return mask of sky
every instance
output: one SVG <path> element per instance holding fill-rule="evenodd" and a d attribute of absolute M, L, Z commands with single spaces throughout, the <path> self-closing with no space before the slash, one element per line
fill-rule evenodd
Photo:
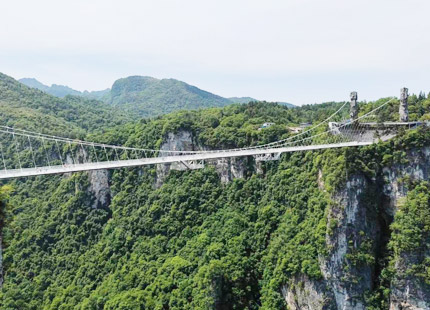
<path fill-rule="evenodd" d="M 133 75 L 142 75 L 160 78 L 175 78 L 222 96 L 249 96 L 261 100 L 290 102 L 298 105 L 330 101 L 348 100 L 350 91 L 358 91 L 359 99 L 368 101 L 389 96 L 399 96 L 400 87 L 408 87 L 411 92 L 430 91 L 430 0 L 362 0 L 358 1 L 336 0 L 151 0 L 67 0 L 15 0 L 0 2 L 0 71 L 15 78 L 33 77 L 48 85 L 52 83 L 66 85 L 79 90 L 99 90 L 109 88 L 116 79 Z"/>

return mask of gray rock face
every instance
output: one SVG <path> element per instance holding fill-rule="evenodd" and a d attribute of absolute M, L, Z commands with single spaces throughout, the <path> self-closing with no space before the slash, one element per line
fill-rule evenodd
<path fill-rule="evenodd" d="M 318 281 L 312 280 L 305 276 L 298 276 L 293 278 L 288 285 L 284 285 L 281 290 L 289 310 L 314 310 L 318 309 L 331 310 L 337 310 L 332 292 L 327 286 L 325 281 Z"/>
<path fill-rule="evenodd" d="M 396 262 L 395 268 L 396 272 L 395 278 L 391 284 L 390 310 L 430 310 L 430 286 L 416 277 L 411 276 L 407 274 L 407 269 L 415 263 L 421 261 L 422 255 L 429 257 L 430 253 L 408 253 L 403 256 L 400 261 Z"/>
<path fill-rule="evenodd" d="M 395 264 L 395 268 L 396 274 L 391 284 L 390 306 L 390 310 L 430 310 L 430 286 L 418 278 L 407 273 L 407 269 L 421 261 L 425 257 L 430 257 L 430 251 L 429 244 L 423 244 L 421 249 L 418 251 L 403 253 L 400 258 Z M 400 199 L 406 196 L 407 189 L 401 180 L 406 176 L 416 181 L 426 180 L 430 180 L 430 148 L 427 147 L 408 153 L 408 165 L 399 165 L 389 168 L 383 169 L 385 182 L 384 192 L 390 199 L 390 204 L 387 210 L 394 216 Z"/>
<path fill-rule="evenodd" d="M 191 132 L 182 130 L 176 133 L 169 133 L 165 139 L 163 144 L 161 145 L 160 150 L 159 157 L 166 156 L 166 153 L 163 153 L 163 151 L 194 151 L 199 150 L 193 141 L 193 136 Z M 171 170 L 184 170 L 187 168 L 181 163 L 171 163 L 169 164 L 157 165 L 157 175 L 155 184 L 157 188 L 161 187 L 165 179 L 168 175 Z"/>
<path fill-rule="evenodd" d="M 89 190 L 95 198 L 92 202 L 92 208 L 106 208 L 110 205 L 111 197 L 109 182 L 109 176 L 107 170 L 97 170 L 93 171 L 89 171 L 88 174 L 90 185 Z"/>
<path fill-rule="evenodd" d="M 368 179 L 361 175 L 351 176 L 342 190 L 339 190 L 333 198 L 335 204 L 331 207 L 328 217 L 328 227 L 335 223 L 335 228 L 326 235 L 326 244 L 328 255 L 320 257 L 320 267 L 324 278 L 318 281 L 301 276 L 297 276 L 281 288 L 281 290 L 289 309 L 327 309 L 350 310 L 363 310 L 367 309 L 365 294 L 373 290 L 375 281 L 378 276 L 375 263 L 368 261 L 355 261 L 350 257 L 357 253 L 367 253 L 377 261 L 380 249 L 387 243 L 387 227 L 394 217 L 401 198 L 406 196 L 407 190 L 403 180 L 406 176 L 416 181 L 425 180 L 430 180 L 430 147 L 417 150 L 407 153 L 407 164 L 387 167 L 382 170 L 382 180 Z M 430 310 L 430 286 L 416 277 L 410 275 L 405 271 L 425 257 L 430 257 L 430 245 L 423 245 L 423 250 L 410 253 L 404 253 L 395 266 L 396 275 L 391 285 L 390 310 Z M 319 170 L 317 179 L 320 190 L 324 190 L 323 174 Z"/>
<path fill-rule="evenodd" d="M 90 184 L 88 191 L 93 195 L 93 200 L 89 202 L 92 208 L 107 208 L 110 204 L 111 199 L 111 195 L 109 181 L 109 175 L 108 170 L 93 170 L 87 172 Z M 88 161 L 88 155 L 84 149 L 79 149 L 73 156 L 69 153 L 65 156 L 64 163 L 68 165 L 71 165 L 75 163 L 82 163 Z M 70 176 L 73 174 L 71 173 L 66 174 L 66 176 Z"/>
<path fill-rule="evenodd" d="M 204 164 L 214 166 L 222 182 L 225 183 L 231 182 L 234 178 L 243 178 L 245 175 L 249 167 L 247 164 L 247 158 L 226 158 L 225 159 L 209 160 L 205 161 Z M 205 146 L 200 145 L 194 141 L 193 134 L 189 131 L 181 130 L 176 133 L 169 133 L 165 138 L 163 143 L 160 148 L 160 152 L 159 156 L 166 156 L 166 152 L 163 155 L 163 151 L 191 151 L 208 150 Z M 203 167 L 201 163 L 190 163 L 176 163 L 157 165 L 157 175 L 155 185 L 158 189 L 161 186 L 171 170 L 177 170 L 198 169 Z"/>
<path fill-rule="evenodd" d="M 221 159 L 208 161 L 208 164 L 214 165 L 222 183 L 228 183 L 237 178 L 244 178 L 247 170 L 247 163 L 246 165 L 247 159 L 245 158 L 224 158 L 226 159 Z"/>
<path fill-rule="evenodd" d="M 347 259 L 347 254 L 352 254 L 360 250 L 365 243 L 378 238 L 379 232 L 376 212 L 366 206 L 364 199 L 365 195 L 368 190 L 369 185 L 365 178 L 361 176 L 353 176 L 347 183 L 345 187 L 334 199 L 337 203 L 330 211 L 328 225 L 333 221 L 337 222 L 337 228 L 335 228 L 332 234 L 327 234 L 326 239 L 326 243 L 329 250 L 328 256 L 320 258 L 320 267 L 327 285 L 331 288 L 337 309 L 348 310 L 362 310 L 366 309 L 364 301 L 364 294 L 372 289 L 373 277 L 374 272 L 373 267 L 367 264 L 359 262 L 353 263 Z M 375 244 L 372 244 L 371 254 L 375 255 Z"/>
<path fill-rule="evenodd" d="M 390 204 L 388 210 L 393 217 L 395 212 L 396 212 L 399 199 L 405 197 L 407 193 L 407 189 L 401 181 L 400 183 L 400 179 L 406 176 L 414 180 L 420 181 L 421 180 L 430 180 L 430 146 L 419 150 L 416 150 L 409 152 L 407 157 L 408 161 L 408 165 L 398 165 L 388 168 L 383 169 L 384 184 L 383 191 L 385 195 L 389 197 Z"/>

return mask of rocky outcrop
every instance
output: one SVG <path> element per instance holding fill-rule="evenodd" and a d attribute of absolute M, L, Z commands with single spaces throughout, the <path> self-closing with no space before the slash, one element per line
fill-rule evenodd
<path fill-rule="evenodd" d="M 331 310 L 337 310 L 333 294 L 325 281 L 321 280 L 312 280 L 305 276 L 297 276 L 290 280 L 290 284 L 282 286 L 281 291 L 289 310 L 312 310 L 316 309 Z"/>
<path fill-rule="evenodd" d="M 159 157 L 168 156 L 168 154 L 162 152 L 165 151 L 194 151 L 199 150 L 193 140 L 193 134 L 189 131 L 182 130 L 175 133 L 169 133 L 165 138 L 163 143 L 160 147 Z M 186 170 L 187 166 L 183 163 L 179 162 L 164 164 L 157 165 L 156 186 L 157 188 L 161 186 L 171 170 Z"/>
<path fill-rule="evenodd" d="M 390 310 L 430 310 L 430 285 L 408 272 L 409 268 L 430 257 L 430 242 L 424 242 L 419 251 L 402 253 L 401 257 L 396 261 L 394 266 L 395 274 L 391 284 L 390 306 Z M 425 148 L 413 151 L 407 154 L 407 163 L 403 165 L 395 165 L 389 168 L 384 168 L 383 172 L 385 183 L 383 190 L 386 195 L 390 198 L 387 209 L 393 217 L 402 199 L 407 196 L 408 188 L 408 183 L 426 180 L 430 180 L 430 148 Z"/>
<path fill-rule="evenodd" d="M 391 284 L 390 310 L 430 310 L 430 286 L 420 279 L 415 276 L 408 274 L 407 269 L 423 259 L 423 257 L 418 257 L 424 254 L 426 257 L 430 257 L 430 253 L 406 253 L 400 260 L 396 262 L 395 267 L 396 273 Z"/>
<path fill-rule="evenodd" d="M 245 178 L 248 168 L 248 158 L 226 158 L 224 159 L 214 160 L 208 161 L 208 164 L 214 165 L 222 183 L 226 183 L 230 182 L 234 179 L 239 178 Z"/>
<path fill-rule="evenodd" d="M 88 190 L 91 195 L 92 199 L 87 203 L 93 208 L 108 208 L 110 204 L 111 200 L 111 196 L 109 180 L 109 174 L 108 170 L 92 170 L 87 172 L 90 185 L 89 186 Z M 72 165 L 76 163 L 83 163 L 88 161 L 88 155 L 82 147 L 72 156 L 70 153 L 66 154 L 64 161 L 66 165 Z M 71 173 L 64 174 L 69 177 L 73 174 Z"/>
<path fill-rule="evenodd" d="M 225 159 L 209 160 L 203 162 L 189 163 L 191 162 L 181 163 L 182 162 L 161 165 L 157 165 L 157 174 L 155 184 L 157 188 L 161 186 L 171 170 L 186 170 L 203 168 L 205 164 L 214 166 L 219 176 L 222 183 L 227 183 L 236 178 L 244 178 L 250 167 L 248 158 L 223 158 Z M 159 156 L 169 156 L 164 151 L 192 151 L 207 150 L 208 148 L 197 143 L 196 143 L 192 132 L 185 130 L 180 130 L 175 133 L 170 132 L 165 138 L 160 148 Z"/>
<path fill-rule="evenodd" d="M 407 195 L 407 187 L 405 181 L 405 177 L 415 181 L 426 180 L 430 180 L 430 147 L 412 151 L 407 154 L 407 162 L 403 165 L 395 165 L 383 168 L 383 174 L 384 182 L 383 191 L 389 198 L 390 203 L 387 210 L 391 215 L 395 214 L 399 200 Z"/>
<path fill-rule="evenodd" d="M 320 267 L 324 278 L 327 284 L 331 289 L 337 309 L 348 310 L 361 310 L 365 308 L 364 294 L 372 289 L 374 277 L 374 266 L 368 262 L 353 259 L 360 254 L 369 254 L 376 257 L 376 247 L 380 234 L 380 228 L 376 212 L 377 208 L 373 208 L 366 200 L 371 191 L 369 182 L 362 176 L 357 175 L 351 178 L 346 184 L 345 188 L 334 197 L 335 205 L 331 208 L 328 218 L 328 225 L 333 226 L 333 221 L 337 227 L 326 235 L 326 244 L 329 255 L 320 257 Z"/>
<path fill-rule="evenodd" d="M 378 177 L 371 179 L 361 175 L 350 176 L 343 188 L 332 197 L 333 205 L 328 212 L 326 243 L 327 255 L 322 255 L 319 259 L 323 279 L 319 280 L 309 279 L 301 275 L 291 279 L 289 284 L 284 285 L 281 290 L 289 309 L 320 309 L 363 310 L 368 309 L 365 295 L 373 291 L 378 283 L 379 274 L 383 266 L 379 265 L 383 255 L 387 255 L 385 251 L 390 236 L 388 228 L 392 221 L 399 205 L 408 192 L 408 182 L 430 180 L 430 147 L 408 152 L 404 159 L 404 163 L 388 166 L 382 169 Z M 407 272 L 408 268 L 430 256 L 430 241 L 428 245 L 423 245 L 422 249 L 413 253 L 404 253 L 395 265 L 389 300 L 390 310 L 430 310 L 430 285 Z M 317 177 L 319 190 L 324 190 L 323 176 L 320 170 Z"/>
<path fill-rule="evenodd" d="M 92 208 L 106 208 L 110 205 L 111 197 L 109 182 L 109 174 L 107 170 L 97 170 L 93 171 L 89 171 L 88 174 L 90 184 L 89 188 L 89 192 L 91 193 L 94 198 L 91 204 Z"/>

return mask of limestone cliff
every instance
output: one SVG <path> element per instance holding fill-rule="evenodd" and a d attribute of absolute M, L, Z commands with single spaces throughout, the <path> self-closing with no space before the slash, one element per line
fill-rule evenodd
<path fill-rule="evenodd" d="M 346 184 L 345 188 L 334 197 L 336 204 L 331 209 L 329 215 L 328 226 L 333 222 L 337 224 L 333 231 L 326 235 L 326 244 L 329 254 L 320 258 L 320 267 L 323 275 L 334 295 L 337 308 L 346 310 L 351 309 L 366 309 L 363 298 L 365 293 L 371 291 L 375 273 L 374 265 L 367 261 L 354 260 L 353 256 L 358 252 L 368 252 L 372 257 L 376 257 L 376 245 L 380 242 L 381 228 L 378 220 L 377 207 L 364 201 L 371 190 L 369 182 L 362 176 L 353 176 Z"/>
<path fill-rule="evenodd" d="M 327 255 L 321 255 L 319 261 L 323 278 L 319 280 L 310 279 L 302 275 L 297 276 L 282 287 L 282 292 L 289 309 L 319 309 L 362 310 L 369 309 L 366 298 L 369 294 L 377 288 L 383 260 L 390 237 L 389 227 L 398 209 L 401 198 L 406 196 L 408 190 L 403 181 L 406 176 L 416 181 L 429 180 L 430 176 L 430 147 L 409 152 L 404 164 L 399 164 L 383 167 L 377 178 L 370 178 L 357 174 L 349 177 L 345 185 L 332 196 L 334 204 L 330 209 L 327 218 L 328 232 L 326 236 L 326 243 Z M 390 285 L 389 310 L 414 309 L 430 310 L 430 285 L 407 272 L 407 267 L 413 265 L 424 257 L 430 257 L 430 241 L 417 252 L 403 254 L 402 259 L 396 262 L 394 270 L 395 274 Z M 322 176 L 318 176 L 320 190 L 323 186 Z"/>
<path fill-rule="evenodd" d="M 156 187 L 160 187 L 163 183 L 164 179 L 167 177 L 170 170 L 180 170 L 197 169 L 201 168 L 205 165 L 210 165 L 214 166 L 220 178 L 222 183 L 227 183 L 236 178 L 242 178 L 246 176 L 249 171 L 249 158 L 223 158 L 225 159 L 209 160 L 204 162 L 194 163 L 176 163 L 157 165 Z M 163 151 L 190 151 L 209 150 L 206 146 L 198 144 L 195 140 L 195 138 L 191 132 L 186 130 L 181 130 L 175 133 L 169 133 L 165 138 L 160 148 L 159 156 L 167 156 Z"/>
<path fill-rule="evenodd" d="M 390 310 L 422 310 L 430 310 L 430 285 L 418 277 L 410 273 L 409 269 L 430 257 L 430 241 L 426 237 L 421 244 L 420 249 L 416 251 L 407 251 L 402 253 L 400 258 L 395 261 L 395 273 L 391 283 Z M 430 147 L 409 152 L 406 165 L 396 165 L 390 168 L 384 168 L 385 185 L 383 191 L 390 199 L 390 204 L 386 209 L 394 215 L 397 211 L 399 206 L 408 193 L 408 189 L 405 180 L 406 177 L 411 182 L 426 181 L 430 179 Z"/>
<path fill-rule="evenodd" d="M 98 170 L 94 171 L 89 171 L 88 173 L 90 184 L 89 191 L 93 197 L 91 204 L 93 208 L 107 208 L 110 204 L 111 197 L 109 181 L 109 172 L 106 170 Z"/>
<path fill-rule="evenodd" d="M 294 277 L 288 285 L 284 285 L 281 290 L 286 302 L 290 310 L 312 310 L 316 309 L 333 310 L 337 309 L 333 294 L 328 286 L 326 281 L 322 280 L 315 281 L 308 278 L 308 277 L 302 275 Z"/>

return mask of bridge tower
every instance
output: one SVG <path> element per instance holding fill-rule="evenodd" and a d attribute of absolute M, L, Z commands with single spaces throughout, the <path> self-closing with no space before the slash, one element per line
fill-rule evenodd
<path fill-rule="evenodd" d="M 351 120 L 356 120 L 358 117 L 359 109 L 357 99 L 358 101 L 358 96 L 356 91 L 354 91 L 350 93 L 350 100 L 351 98 L 350 105 L 350 116 Z"/>
<path fill-rule="evenodd" d="M 402 88 L 401 91 L 400 98 L 399 113 L 399 117 L 401 122 L 408 122 L 408 88 Z"/>

